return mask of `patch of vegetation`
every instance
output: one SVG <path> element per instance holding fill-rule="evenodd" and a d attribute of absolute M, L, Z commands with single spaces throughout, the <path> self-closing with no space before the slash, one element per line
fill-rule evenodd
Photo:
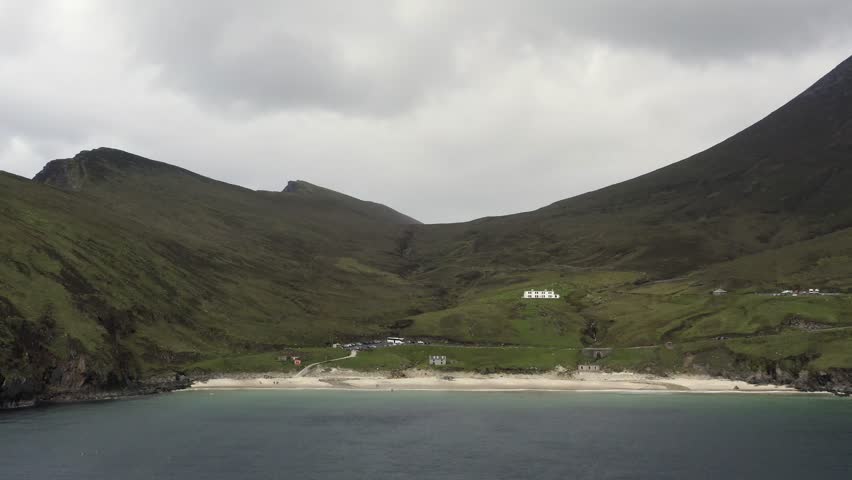
<path fill-rule="evenodd" d="M 571 370 L 575 369 L 580 357 L 579 351 L 559 348 L 527 347 L 479 347 L 399 346 L 360 353 L 357 357 L 346 361 L 339 366 L 360 370 L 395 370 L 411 368 L 430 368 L 447 371 L 466 370 L 484 373 L 511 372 L 523 373 L 550 371 L 558 366 Z M 446 355 L 448 364 L 440 367 L 429 366 L 428 359 L 430 355 Z"/>
<path fill-rule="evenodd" d="M 289 373 L 299 370 L 291 360 L 278 360 L 282 356 L 282 352 L 266 352 L 256 354 L 234 355 L 212 358 L 196 362 L 186 365 L 185 370 L 189 372 L 222 373 L 271 372 Z M 301 348 L 299 349 L 288 350 L 290 356 L 298 356 L 302 361 L 303 368 L 309 364 L 339 358 L 347 355 L 341 349 L 325 348 Z"/>

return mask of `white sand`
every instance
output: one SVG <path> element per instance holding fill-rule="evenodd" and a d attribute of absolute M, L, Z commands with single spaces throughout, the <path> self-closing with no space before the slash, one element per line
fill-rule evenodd
<path fill-rule="evenodd" d="M 326 372 L 318 372 L 312 375 L 301 377 L 265 375 L 237 378 L 218 378 L 192 384 L 192 390 L 258 389 L 318 389 L 386 390 L 485 391 L 520 391 L 529 390 L 552 391 L 623 391 L 729 393 L 798 393 L 794 388 L 778 385 L 753 385 L 745 382 L 702 376 L 685 375 L 662 377 L 633 373 L 603 373 L 579 372 L 569 376 L 554 373 L 537 375 L 482 375 L 465 372 L 448 374 L 419 370 L 405 371 L 406 378 L 392 378 L 380 373 L 374 374 L 337 369 Z"/>

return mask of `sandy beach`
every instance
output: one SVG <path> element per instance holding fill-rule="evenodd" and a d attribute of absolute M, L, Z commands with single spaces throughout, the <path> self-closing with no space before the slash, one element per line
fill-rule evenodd
<path fill-rule="evenodd" d="M 572 391 L 655 392 L 734 393 L 799 393 L 794 388 L 780 385 L 754 385 L 745 382 L 712 377 L 683 375 L 663 377 L 627 372 L 619 373 L 579 372 L 568 375 L 555 372 L 536 375 L 517 375 L 505 374 L 483 375 L 469 372 L 437 373 L 433 371 L 413 370 L 406 371 L 404 378 L 390 378 L 387 374 L 358 372 L 344 369 L 332 369 L 328 371 L 300 377 L 269 374 L 237 375 L 193 383 L 191 390 L 270 389 L 334 389 L 388 391 Z"/>

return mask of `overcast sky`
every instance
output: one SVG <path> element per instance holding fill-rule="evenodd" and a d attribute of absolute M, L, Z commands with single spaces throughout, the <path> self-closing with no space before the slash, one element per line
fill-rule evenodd
<path fill-rule="evenodd" d="M 256 189 L 281 190 L 288 180 L 301 179 L 365 199 L 381 202 L 427 223 L 448 222 L 529 210 L 659 168 L 708 147 L 748 126 L 792 98 L 852 53 L 852 3 L 848 0 L 567 0 L 271 1 L 0 0 L 0 169 L 31 177 L 50 159 L 71 157 L 80 150 L 107 145 L 187 168 L 207 176 Z"/>

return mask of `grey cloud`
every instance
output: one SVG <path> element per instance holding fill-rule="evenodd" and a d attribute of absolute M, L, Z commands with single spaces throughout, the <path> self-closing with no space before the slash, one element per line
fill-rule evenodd
<path fill-rule="evenodd" d="M 103 128 L 104 124 L 99 117 L 92 112 L 68 110 L 55 107 L 51 108 L 49 104 L 35 104 L 23 98 L 0 98 L 0 137 L 4 135 L 9 136 L 15 135 L 30 138 L 49 138 L 56 141 L 77 143 L 84 139 L 92 129 Z"/>
<path fill-rule="evenodd" d="M 16 2 L 16 18 L 39 20 L 22 24 L 15 47 L 0 46 L 0 168 L 31 177 L 50 159 L 68 157 L 82 149 L 108 145 L 178 165 L 211 177 L 252 188 L 275 190 L 298 178 L 388 205 L 426 222 L 459 221 L 532 209 L 645 172 L 690 155 L 742 129 L 798 93 L 849 54 L 845 3 L 817 2 L 753 2 L 742 8 L 733 3 L 639 2 L 597 1 L 588 5 L 544 0 L 529 2 L 494 0 L 442 1 L 280 2 L 81 0 L 46 0 L 36 3 Z"/>
<path fill-rule="evenodd" d="M 246 4 L 226 1 L 177 2 L 163 1 L 124 4 L 128 30 L 135 39 L 141 59 L 160 67 L 162 83 L 196 97 L 201 104 L 252 111 L 317 108 L 350 114 L 395 115 L 415 107 L 446 90 L 481 80 L 465 73 L 463 52 L 491 39 L 485 49 L 508 60 L 530 51 L 551 55 L 591 45 L 648 50 L 688 63 L 718 60 L 738 60 L 759 54 L 794 55 L 836 38 L 852 40 L 848 19 L 852 17 L 852 3 L 845 0 L 722 0 L 712 1 L 668 0 L 598 0 L 591 2 L 492 0 L 409 2 L 257 1 Z M 425 20 L 405 16 L 406 6 L 421 6 Z"/>
<path fill-rule="evenodd" d="M 30 2 L 17 2 L 13 0 L 0 0 L 0 61 L 3 56 L 18 55 L 27 49 L 33 42 L 38 11 L 43 3 L 37 0 Z"/>
<path fill-rule="evenodd" d="M 545 43 L 553 43 L 555 37 L 563 35 L 570 39 L 589 39 L 615 47 L 651 49 L 687 62 L 721 59 L 733 60 L 764 53 L 787 55 L 801 53 L 830 38 L 848 39 L 852 29 L 849 20 L 852 16 L 852 3 L 844 0 L 645 0 L 602 0 L 578 2 L 554 0 L 521 3 L 513 0 L 497 0 L 497 16 L 511 29 L 523 28 L 525 38 L 543 39 Z M 494 6 L 494 2 L 478 0 L 478 7 Z"/>
<path fill-rule="evenodd" d="M 403 28 L 393 13 L 395 3 L 387 1 L 365 2 L 364 6 L 337 2 L 265 1 L 252 2 L 250 9 L 239 3 L 226 1 L 184 2 L 153 2 L 125 4 L 126 25 L 138 48 L 141 60 L 158 66 L 163 83 L 220 106 L 265 111 L 280 109 L 316 108 L 347 112 L 357 111 L 368 114 L 393 114 L 416 103 L 428 90 L 449 81 L 452 73 L 452 58 L 443 55 L 440 29 L 423 31 Z"/>

